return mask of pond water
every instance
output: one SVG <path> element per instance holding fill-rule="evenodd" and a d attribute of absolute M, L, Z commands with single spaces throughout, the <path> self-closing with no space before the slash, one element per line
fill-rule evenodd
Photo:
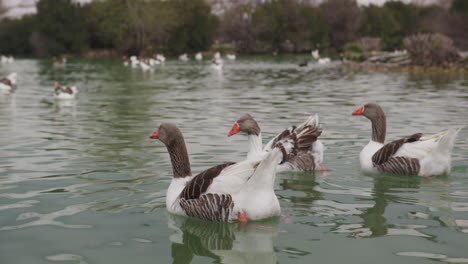
<path fill-rule="evenodd" d="M 300 57 L 265 58 L 251 57 L 226 62 L 222 72 L 209 68 L 209 62 L 187 62 L 171 61 L 149 73 L 125 67 L 117 60 L 72 60 L 64 67 L 53 67 L 49 61 L 19 59 L 14 64 L 0 65 L 0 77 L 15 70 L 19 77 L 18 89 L 13 93 L 0 95 L 0 263 L 313 263 L 468 263 L 468 127 L 459 132 L 452 155 L 452 171 L 450 175 L 433 177 L 431 181 L 418 177 L 363 174 L 358 165 L 359 152 L 370 138 L 370 122 L 362 117 L 351 116 L 351 112 L 369 101 L 379 102 L 387 113 L 389 140 L 417 132 L 435 133 L 452 126 L 468 125 L 468 75 L 452 73 L 364 73 L 345 70 L 336 63 L 299 68 Z M 275 189 L 282 208 L 282 218 L 247 225 L 213 223 L 169 215 L 165 208 L 165 193 L 172 176 L 170 161 L 163 143 L 147 138 L 164 121 L 176 122 L 185 136 L 194 174 L 224 161 L 240 161 L 246 156 L 247 140 L 242 136 L 226 137 L 233 123 L 245 112 L 252 113 L 260 124 L 265 142 L 288 126 L 301 123 L 310 114 L 319 113 L 324 131 L 320 138 L 326 147 L 324 164 L 330 169 L 322 173 L 282 173 L 277 175 Z M 78 87 L 80 93 L 74 101 L 59 102 L 52 99 L 53 81 Z"/>

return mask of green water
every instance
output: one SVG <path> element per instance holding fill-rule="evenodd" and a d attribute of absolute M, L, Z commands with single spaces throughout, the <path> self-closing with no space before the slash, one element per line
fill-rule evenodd
<path fill-rule="evenodd" d="M 362 117 L 351 116 L 351 112 L 369 101 L 379 102 L 387 112 L 389 140 L 417 132 L 435 133 L 449 127 L 468 124 L 468 76 L 457 74 L 358 73 L 341 69 L 337 63 L 321 66 L 296 67 L 302 58 L 289 57 L 280 59 L 255 58 L 227 61 L 222 73 L 211 69 L 207 63 L 169 61 L 151 72 L 125 67 L 117 60 L 84 61 L 72 59 L 64 68 L 54 68 L 49 61 L 17 60 L 14 64 L 0 65 L 0 77 L 16 70 L 20 79 L 15 93 L 0 93 L 0 263 L 316 263 L 468 263 L 468 127 L 459 133 L 452 155 L 452 174 L 428 181 L 419 177 L 362 174 L 358 162 L 358 154 L 370 137 L 370 122 Z M 282 218 L 243 226 L 235 224 L 213 223 L 169 215 L 165 208 L 165 193 L 171 179 L 172 171 L 165 147 L 160 142 L 147 138 L 162 121 L 176 122 L 184 133 L 194 173 L 225 161 L 240 161 L 246 156 L 247 140 L 243 136 L 226 137 L 234 121 L 245 112 L 252 113 L 260 124 L 265 142 L 289 125 L 301 123 L 309 114 L 319 113 L 324 130 L 321 139 L 325 146 L 325 164 L 330 170 L 324 173 L 283 173 L 277 175 L 275 189 L 282 208 Z M 53 81 L 77 86 L 80 92 L 76 101 L 57 102 L 52 99 Z"/>

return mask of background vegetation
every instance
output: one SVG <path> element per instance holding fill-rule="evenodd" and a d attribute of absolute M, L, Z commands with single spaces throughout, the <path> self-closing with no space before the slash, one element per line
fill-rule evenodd
<path fill-rule="evenodd" d="M 367 49 L 378 50 L 394 50 L 403 48 L 403 39 L 416 33 L 440 33 L 452 39 L 455 47 L 464 50 L 468 49 L 468 0 L 453 0 L 449 9 L 438 6 L 418 6 L 398 1 L 390 1 L 381 6 L 358 6 L 355 0 L 332 0 L 324 1 L 319 5 L 311 5 L 307 1 L 289 0 L 272 0 L 256 5 L 252 3 L 234 5 L 219 16 L 212 14 L 211 7 L 203 0 L 101 0 L 82 5 L 74 3 L 70 0 L 39 0 L 37 4 L 37 14 L 26 16 L 19 19 L 3 19 L 0 24 L 0 53 L 4 54 L 45 56 L 65 54 L 85 55 L 101 51 L 106 54 L 129 54 L 148 55 L 157 52 L 174 55 L 186 52 L 191 53 L 210 50 L 234 50 L 241 53 L 308 52 L 317 48 L 331 52 L 341 52 L 347 43 L 357 43 Z M 346 47 L 358 49 L 355 45 Z"/>

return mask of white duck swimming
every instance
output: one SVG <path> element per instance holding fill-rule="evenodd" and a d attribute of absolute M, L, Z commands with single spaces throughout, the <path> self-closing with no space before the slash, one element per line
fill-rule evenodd
<path fill-rule="evenodd" d="M 68 86 L 62 87 L 56 82 L 54 84 L 54 98 L 59 99 L 74 99 L 76 95 L 78 92 L 75 86 L 69 87 Z"/>
<path fill-rule="evenodd" d="M 256 220 L 280 215 L 279 203 L 274 192 L 274 185 L 276 165 L 279 155 L 278 151 L 273 151 L 264 159 L 260 161 L 247 160 L 236 163 L 230 162 L 215 166 L 204 171 L 195 176 L 192 175 L 189 159 L 183 135 L 176 125 L 171 123 L 163 123 L 149 138 L 158 139 L 165 144 L 171 160 L 173 171 L 173 178 L 167 191 L 166 200 L 167 210 L 171 213 L 190 216 L 210 221 L 224 221 L 228 222 L 238 220 L 244 222 L 248 220 Z"/>
<path fill-rule="evenodd" d="M 311 116 L 303 123 L 297 127 L 294 126 L 286 129 L 272 139 L 263 147 L 261 132 L 259 125 L 253 117 L 249 114 L 245 114 L 235 122 L 227 136 L 231 136 L 240 132 L 244 132 L 248 135 L 249 147 L 247 158 L 256 160 L 261 158 L 275 148 L 279 148 L 282 154 L 282 158 L 278 166 L 277 171 L 302 171 L 325 170 L 325 166 L 321 165 L 323 161 L 323 152 L 324 148 L 322 143 L 317 138 L 321 135 L 322 131 L 319 125 L 318 115 Z"/>
<path fill-rule="evenodd" d="M 370 141 L 360 153 L 360 162 L 362 170 L 368 172 L 381 172 L 394 174 L 428 176 L 433 175 L 448 174 L 451 170 L 451 153 L 456 136 L 460 129 L 452 128 L 437 134 L 424 136 L 421 132 L 391 142 L 384 145 L 386 134 L 386 118 L 382 108 L 377 104 L 373 103 L 369 103 L 352 112 L 352 115 L 362 115 L 369 119 L 372 123 L 372 137 Z"/>

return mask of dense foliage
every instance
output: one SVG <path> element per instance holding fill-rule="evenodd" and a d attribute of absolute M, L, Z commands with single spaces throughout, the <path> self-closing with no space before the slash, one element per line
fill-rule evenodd
<path fill-rule="evenodd" d="M 311 5 L 312 1 L 284 0 L 255 1 L 239 4 L 233 3 L 230 8 L 217 16 L 213 14 L 211 8 L 205 0 L 97 0 L 82 5 L 70 0 L 38 0 L 37 5 L 37 14 L 24 17 L 20 19 L 3 19 L 0 24 L 0 54 L 38 55 L 42 56 L 64 54 L 85 54 L 89 51 L 106 50 L 118 54 L 132 54 L 147 55 L 159 52 L 174 55 L 187 52 L 192 53 L 213 49 L 222 50 L 234 50 L 241 53 L 308 52 L 315 49 L 334 51 L 343 51 L 347 42 L 359 43 L 370 50 L 391 50 L 403 48 L 403 38 L 419 32 L 441 33 L 452 39 L 457 48 L 468 49 L 468 7 L 466 0 L 453 0 L 451 8 L 447 9 L 436 6 L 419 6 L 398 1 L 388 1 L 382 6 L 371 5 L 358 7 L 356 0 L 322 0 L 319 5 Z"/>
<path fill-rule="evenodd" d="M 448 63 L 455 62 L 460 60 L 460 56 L 455 48 L 454 48 L 452 40 L 445 36 L 437 33 L 438 34 L 416 34 L 408 37 L 404 39 L 404 45 L 410 55 L 412 62 L 417 65 L 432 66 L 442 65 Z"/>

